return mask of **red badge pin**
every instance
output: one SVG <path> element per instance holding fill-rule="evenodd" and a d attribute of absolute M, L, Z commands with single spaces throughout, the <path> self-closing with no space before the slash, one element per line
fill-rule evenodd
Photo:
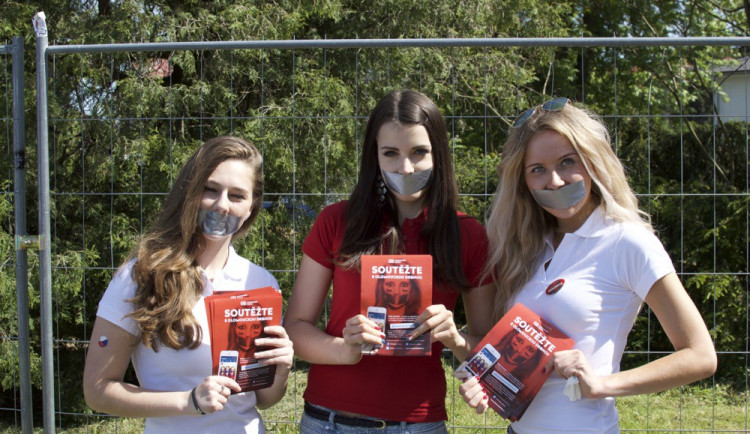
<path fill-rule="evenodd" d="M 553 281 L 546 289 L 545 291 L 547 295 L 552 295 L 558 292 L 563 286 L 565 282 L 564 279 L 558 279 L 554 281 Z"/>

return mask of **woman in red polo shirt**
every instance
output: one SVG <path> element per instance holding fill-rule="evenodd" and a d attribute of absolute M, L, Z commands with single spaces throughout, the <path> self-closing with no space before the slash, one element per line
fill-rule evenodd
<path fill-rule="evenodd" d="M 366 130 L 358 181 L 349 199 L 329 206 L 321 212 L 303 246 L 303 257 L 285 321 L 297 355 L 311 363 L 301 426 L 301 432 L 365 432 L 372 430 L 391 432 L 445 432 L 445 405 L 446 385 L 440 357 L 443 346 L 447 346 L 460 359 L 466 357 L 474 336 L 481 337 L 491 328 L 491 285 L 483 286 L 482 273 L 487 254 L 486 234 L 478 221 L 457 211 L 458 194 L 451 163 L 452 158 L 444 120 L 434 102 L 421 93 L 412 91 L 393 91 L 380 100 L 371 113 Z M 413 336 L 431 332 L 432 356 L 396 357 L 375 357 L 376 350 L 363 354 L 362 344 L 381 345 L 384 336 L 375 323 L 360 314 L 360 257 L 364 254 L 429 254 L 433 256 L 434 281 L 431 306 L 419 314 Z M 469 323 L 469 334 L 459 333 L 453 320 L 453 309 L 460 294 L 463 300 Z M 332 282 L 332 299 L 325 330 L 316 327 Z"/>

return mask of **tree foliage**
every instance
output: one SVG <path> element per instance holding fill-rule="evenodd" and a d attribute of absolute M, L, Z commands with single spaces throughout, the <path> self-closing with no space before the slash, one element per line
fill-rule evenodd
<path fill-rule="evenodd" d="M 237 245 L 238 252 L 273 271 L 288 298 L 301 253 L 300 246 L 317 212 L 325 205 L 344 198 L 353 188 L 367 113 L 384 93 L 393 88 L 418 88 L 433 98 L 447 117 L 463 210 L 482 219 L 496 184 L 496 167 L 509 122 L 523 109 L 555 95 L 568 95 L 604 117 L 644 208 L 652 217 L 689 291 L 714 334 L 718 350 L 741 351 L 747 346 L 747 214 L 747 124 L 715 121 L 714 95 L 719 91 L 715 68 L 747 54 L 739 47 L 652 47 L 600 48 L 535 47 L 481 48 L 411 48 L 169 51 L 58 55 L 48 58 L 53 244 L 53 284 L 59 407 L 65 411 L 82 411 L 80 368 L 99 299 L 108 282 L 158 208 L 183 162 L 203 139 L 226 133 L 251 139 L 264 154 L 266 208 L 248 237 Z M 683 36 L 745 36 L 748 26 L 746 5 L 736 0 L 649 0 L 585 2 L 528 0 L 502 1 L 328 0 L 226 1 L 52 0 L 32 2 L 7 1 L 0 5 L 0 35 L 7 40 L 16 35 L 25 36 L 27 137 L 34 144 L 35 70 L 31 18 L 38 9 L 47 12 L 51 45 L 183 41 L 472 37 Z M 630 340 L 631 349 L 671 350 L 669 342 L 646 311 L 640 318 Z M 4 337 L 15 334 L 14 276 L 8 264 L 0 268 L 1 328 Z M 0 345 L 0 405 L 13 406 L 15 341 L 4 339 Z M 39 389 L 38 295 L 31 302 L 34 386 Z M 721 381 L 744 381 L 744 360 L 721 362 Z M 11 258 L 13 225 L 3 222 L 0 243 L 4 258 Z M 28 192 L 35 192 L 35 148 L 27 147 Z M 0 200 L 1 221 L 11 222 L 10 193 Z M 30 260 L 32 289 L 38 280 L 33 256 Z M 29 216 L 36 215 L 36 200 L 29 200 Z M 29 217 L 29 233 L 36 233 L 34 217 Z M 12 162 L 0 161 L 10 175 Z"/>

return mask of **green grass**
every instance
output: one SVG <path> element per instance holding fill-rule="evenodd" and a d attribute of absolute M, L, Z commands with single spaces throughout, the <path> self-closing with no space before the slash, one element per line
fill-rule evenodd
<path fill-rule="evenodd" d="M 748 432 L 750 425 L 748 418 L 748 394 L 734 392 L 726 387 L 718 386 L 714 388 L 685 387 L 657 394 L 635 396 L 618 399 L 621 429 L 625 432 L 650 433 L 673 432 L 710 433 Z M 449 416 L 448 425 L 451 432 L 464 434 L 486 432 L 504 433 L 507 422 L 492 411 L 479 416 L 465 404 L 457 392 L 459 382 L 450 376 L 454 370 L 446 363 L 446 376 L 450 390 L 446 398 L 446 405 Z M 287 394 L 281 402 L 262 413 L 268 433 L 296 433 L 303 406 L 302 394 L 307 382 L 306 369 L 297 369 L 290 378 Z M 63 433 L 121 433 L 142 432 L 143 421 L 139 419 L 129 419 L 95 415 L 77 418 L 78 424 L 59 431 Z M 16 426 L 0 423 L 0 433 L 13 433 L 19 431 Z M 36 426 L 35 432 L 42 432 L 41 426 Z"/>

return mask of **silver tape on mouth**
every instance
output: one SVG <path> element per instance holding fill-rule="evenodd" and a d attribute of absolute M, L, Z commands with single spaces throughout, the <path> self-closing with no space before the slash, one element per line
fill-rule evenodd
<path fill-rule="evenodd" d="M 200 209 L 198 216 L 198 225 L 203 232 L 207 235 L 221 237 L 232 235 L 239 230 L 242 220 L 241 218 L 230 214 L 221 214 L 210 210 Z"/>
<path fill-rule="evenodd" d="M 389 172 L 382 172 L 386 183 L 391 190 L 397 193 L 405 195 L 410 195 L 418 192 L 426 188 L 431 178 L 432 168 L 405 175 Z"/>
<path fill-rule="evenodd" d="M 545 208 L 562 210 L 573 207 L 585 197 L 586 191 L 584 181 L 581 180 L 555 190 L 532 190 L 532 194 L 539 205 Z"/>

